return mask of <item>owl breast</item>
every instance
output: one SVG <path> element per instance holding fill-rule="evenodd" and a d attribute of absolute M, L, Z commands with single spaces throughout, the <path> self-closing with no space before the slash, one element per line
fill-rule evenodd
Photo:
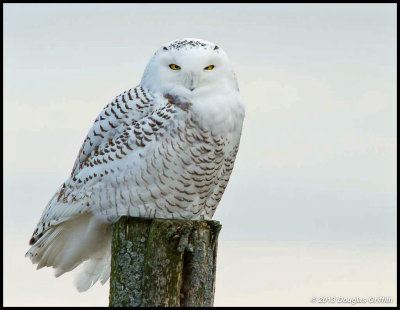
<path fill-rule="evenodd" d="M 234 133 L 221 134 L 202 124 L 199 117 L 191 109 L 190 104 L 181 102 L 175 99 L 174 103 L 175 113 L 144 147 L 142 152 L 137 152 L 125 159 L 125 169 L 114 169 L 113 176 L 105 188 L 104 185 L 93 188 L 92 197 L 98 200 L 97 204 L 101 213 L 113 219 L 122 215 L 152 218 L 211 219 L 221 198 L 230 177 L 238 147 L 240 134 Z"/>

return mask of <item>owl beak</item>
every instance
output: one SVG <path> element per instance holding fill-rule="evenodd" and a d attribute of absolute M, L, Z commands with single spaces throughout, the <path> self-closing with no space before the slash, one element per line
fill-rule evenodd
<path fill-rule="evenodd" d="M 193 91 L 195 88 L 195 83 L 193 78 L 192 78 L 190 79 L 189 80 L 188 86 L 187 88 L 191 91 Z"/>
<path fill-rule="evenodd" d="M 187 77 L 186 84 L 186 88 L 190 90 L 191 91 L 193 91 L 196 87 L 196 82 L 195 75 L 193 73 L 189 73 Z"/>

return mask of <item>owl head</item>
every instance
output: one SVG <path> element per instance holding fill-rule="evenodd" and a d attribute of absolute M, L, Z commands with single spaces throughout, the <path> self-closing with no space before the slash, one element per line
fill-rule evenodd
<path fill-rule="evenodd" d="M 224 89 L 237 91 L 238 89 L 236 78 L 229 60 L 225 52 L 218 46 L 213 43 L 200 39 L 187 38 L 175 40 L 166 44 L 159 48 L 152 58 L 147 66 L 142 79 L 141 84 L 151 90 L 165 94 L 170 94 L 184 96 L 189 98 L 207 92 L 217 89 L 220 91 Z"/>

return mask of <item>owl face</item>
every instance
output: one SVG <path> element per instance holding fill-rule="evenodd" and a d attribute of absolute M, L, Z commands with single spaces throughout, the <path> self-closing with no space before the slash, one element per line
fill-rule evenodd
<path fill-rule="evenodd" d="M 214 44 L 200 39 L 183 39 L 173 41 L 161 47 L 155 54 L 147 67 L 142 80 L 143 85 L 153 90 L 163 93 L 167 93 L 189 97 L 217 88 L 221 89 L 225 87 L 230 88 L 237 88 L 235 76 L 228 58 L 223 50 Z"/>

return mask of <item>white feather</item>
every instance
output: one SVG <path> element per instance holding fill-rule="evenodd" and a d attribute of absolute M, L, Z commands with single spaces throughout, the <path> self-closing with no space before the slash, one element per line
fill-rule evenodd
<path fill-rule="evenodd" d="M 87 261 L 76 283 L 77 288 L 81 291 L 87 290 L 92 285 L 100 278 L 104 284 L 109 276 L 109 261 L 111 249 L 111 226 L 103 220 L 91 214 L 85 214 L 58 225 L 50 228 L 34 246 L 28 251 L 27 256 L 32 256 L 32 262 L 38 265 L 37 270 L 46 266 L 52 266 L 55 270 L 55 276 L 57 277 L 73 269 L 83 262 Z"/>

